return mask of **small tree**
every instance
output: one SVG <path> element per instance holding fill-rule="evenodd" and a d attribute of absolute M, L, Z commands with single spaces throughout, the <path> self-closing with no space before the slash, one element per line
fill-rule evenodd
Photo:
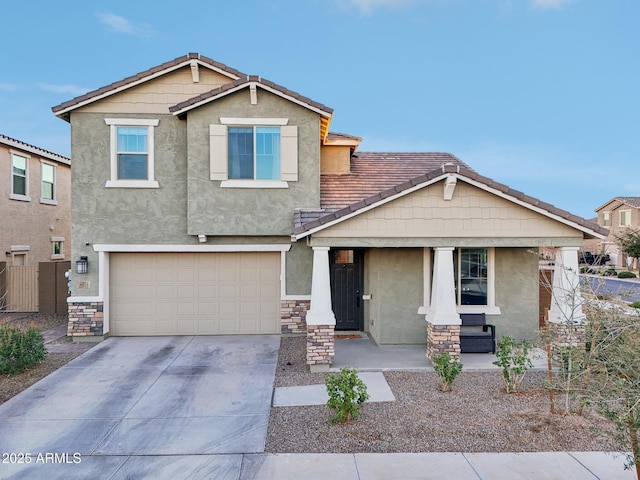
<path fill-rule="evenodd" d="M 457 357 L 451 357 L 448 352 L 444 352 L 433 356 L 431 360 L 433 361 L 434 369 L 440 382 L 440 388 L 442 392 L 449 392 L 451 385 L 457 376 L 461 373 L 463 366 Z"/>
<path fill-rule="evenodd" d="M 342 368 L 338 375 L 328 374 L 325 382 L 329 398 L 327 402 L 327 407 L 334 411 L 334 416 L 329 419 L 330 423 L 346 423 L 350 422 L 358 416 L 360 412 L 360 407 L 369 397 L 366 386 L 363 381 L 359 378 L 356 369 Z"/>
<path fill-rule="evenodd" d="M 640 231 L 638 231 L 628 228 L 619 234 L 615 235 L 616 242 L 620 248 L 621 251 L 627 256 L 633 259 L 632 263 L 637 263 L 637 259 L 640 258 Z"/>
<path fill-rule="evenodd" d="M 498 347 L 496 353 L 497 360 L 492 363 L 501 368 L 506 392 L 511 393 L 515 393 L 523 380 L 527 370 L 533 366 L 529 356 L 530 351 L 532 347 L 530 343 L 523 341 L 517 342 L 512 336 L 504 336 L 498 343 Z"/>

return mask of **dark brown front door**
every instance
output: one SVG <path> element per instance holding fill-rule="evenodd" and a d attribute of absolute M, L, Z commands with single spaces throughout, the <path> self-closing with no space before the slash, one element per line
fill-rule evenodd
<path fill-rule="evenodd" d="M 363 265 L 364 254 L 363 250 L 345 249 L 339 249 L 330 251 L 331 275 L 331 285 L 332 305 L 336 320 L 336 330 L 361 330 L 363 321 L 362 289 Z"/>

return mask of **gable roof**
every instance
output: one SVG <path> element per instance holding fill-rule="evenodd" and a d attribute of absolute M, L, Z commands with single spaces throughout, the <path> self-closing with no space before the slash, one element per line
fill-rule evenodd
<path fill-rule="evenodd" d="M 599 207 L 594 210 L 597 212 L 601 210 L 613 202 L 617 201 L 623 204 L 636 208 L 640 208 L 640 197 L 615 197 L 608 201 Z"/>
<path fill-rule="evenodd" d="M 69 166 L 71 165 L 71 159 L 65 156 L 40 148 L 12 138 L 4 135 L 0 133 L 0 144 L 1 144 L 23 151 L 28 152 L 43 158 Z"/>
<path fill-rule="evenodd" d="M 196 53 L 190 53 L 146 70 L 134 75 L 74 98 L 59 105 L 52 107 L 52 111 L 58 116 L 68 121 L 70 112 L 73 110 L 140 84 L 173 71 L 194 63 L 210 69 L 230 78 L 230 80 L 235 80 L 242 77 L 246 77 L 246 74 L 214 60 Z"/>
<path fill-rule="evenodd" d="M 452 176 L 494 194 L 581 231 L 591 236 L 605 238 L 609 233 L 607 229 L 599 225 L 516 190 L 479 174 L 456 158 L 457 162 L 450 162 L 439 167 L 356 201 L 334 211 L 324 212 L 317 218 L 309 218 L 308 221 L 295 227 L 292 236 L 293 240 L 298 240 L 386 203 Z M 381 175 L 388 178 L 394 170 L 392 164 L 387 167 L 387 174 Z M 345 194 L 346 202 L 354 199 Z M 455 159 L 454 155 L 449 156 Z"/>
<path fill-rule="evenodd" d="M 239 78 L 231 82 L 170 107 L 169 110 L 172 114 L 178 116 L 186 114 L 190 110 L 194 109 L 213 101 L 246 88 L 261 88 L 285 99 L 302 106 L 317 113 L 321 116 L 321 137 L 324 141 L 328 134 L 328 130 L 331 118 L 333 114 L 333 109 L 291 90 L 258 76 L 251 75 Z"/>

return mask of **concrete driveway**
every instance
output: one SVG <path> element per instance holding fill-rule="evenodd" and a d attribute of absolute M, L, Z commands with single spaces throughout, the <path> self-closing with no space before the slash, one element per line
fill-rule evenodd
<path fill-rule="evenodd" d="M 243 453 L 263 453 L 280 336 L 241 336 L 143 337 L 110 338 L 7 402 L 0 407 L 0 478 L 56 479 L 79 478 L 114 479 L 137 478 L 239 478 Z"/>

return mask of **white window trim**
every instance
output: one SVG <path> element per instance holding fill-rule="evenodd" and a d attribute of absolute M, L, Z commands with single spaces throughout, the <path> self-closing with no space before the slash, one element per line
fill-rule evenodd
<path fill-rule="evenodd" d="M 9 179 L 10 183 L 9 190 L 10 191 L 9 198 L 13 200 L 24 201 L 28 202 L 32 200 L 29 194 L 30 161 L 31 159 L 30 155 L 25 154 L 22 152 L 14 150 L 10 150 L 10 172 Z M 25 190 L 26 194 L 17 194 L 13 192 L 13 180 L 14 176 L 13 169 L 13 155 L 26 159 Z"/>
<path fill-rule="evenodd" d="M 220 117 L 220 123 L 223 125 L 235 125 L 258 126 L 284 126 L 288 125 L 289 119 L 287 118 L 248 118 L 226 117 Z"/>
<path fill-rule="evenodd" d="M 56 165 L 52 163 L 41 160 L 41 171 L 40 188 L 41 192 L 40 199 L 40 203 L 50 205 L 58 205 L 57 198 L 57 172 Z M 53 199 L 47 199 L 42 196 L 42 185 L 44 181 L 42 175 L 43 165 L 50 165 L 53 169 Z"/>
<path fill-rule="evenodd" d="M 267 188 L 278 189 L 289 188 L 288 182 L 284 181 L 276 180 L 261 180 L 239 179 L 228 179 L 220 182 L 220 188 L 252 188 L 269 189 Z"/>
<path fill-rule="evenodd" d="M 105 118 L 105 123 L 110 126 L 110 174 L 111 178 L 106 182 L 105 187 L 110 188 L 159 188 L 159 184 L 155 179 L 154 131 L 154 127 L 160 123 L 158 119 L 109 118 Z M 117 178 L 117 126 L 133 126 L 148 127 L 148 180 L 122 180 Z"/>
<path fill-rule="evenodd" d="M 611 218 L 610 211 L 604 211 L 603 214 L 603 226 L 611 226 Z"/>

